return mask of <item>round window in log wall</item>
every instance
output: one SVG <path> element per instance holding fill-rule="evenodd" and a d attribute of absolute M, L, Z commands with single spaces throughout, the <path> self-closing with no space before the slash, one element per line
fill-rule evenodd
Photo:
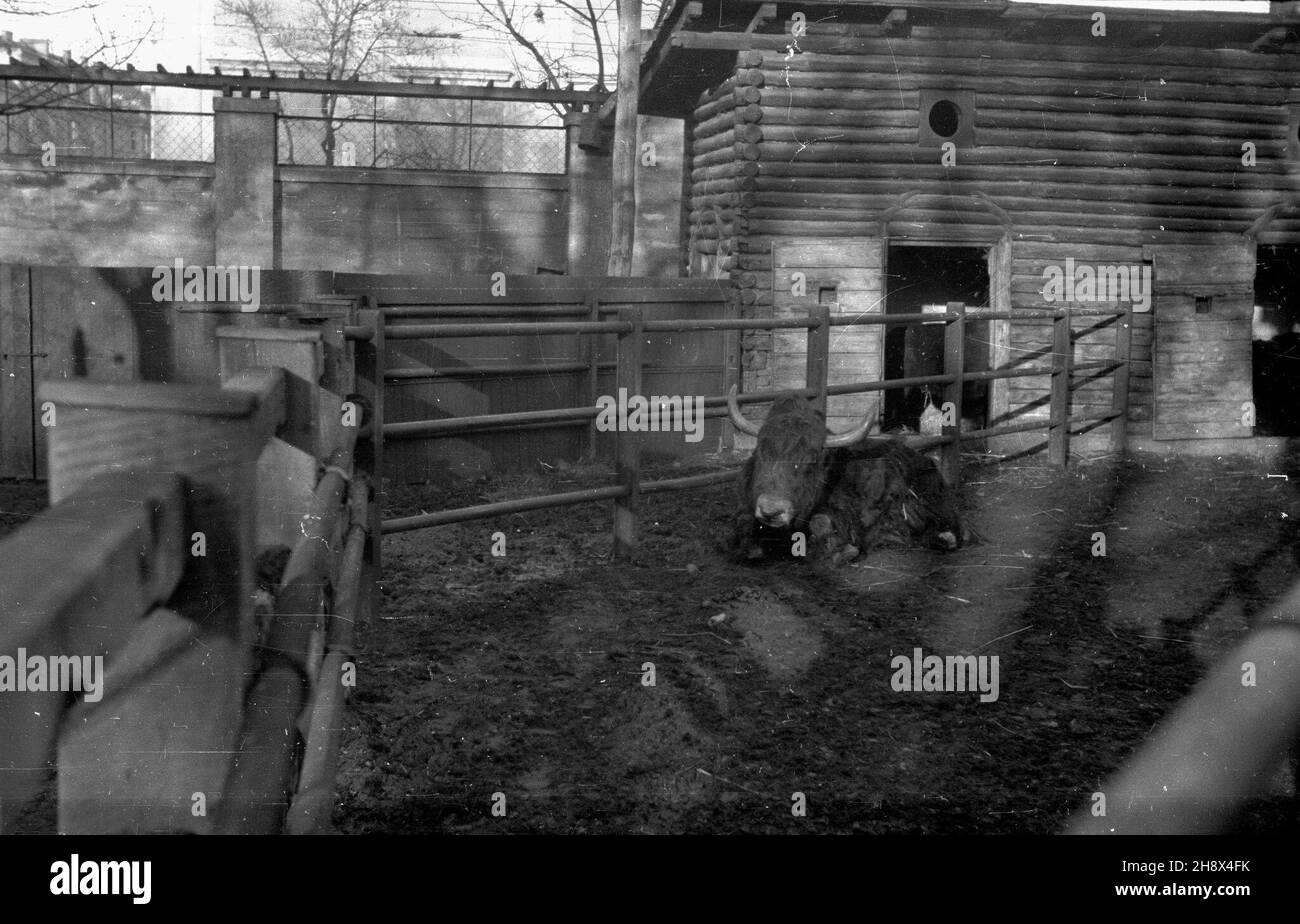
<path fill-rule="evenodd" d="M 935 135 L 944 138 L 951 138 L 956 134 L 961 124 L 961 111 L 959 105 L 948 99 L 941 99 L 934 102 L 930 109 L 928 116 L 928 123 Z"/>
<path fill-rule="evenodd" d="M 976 117 L 973 92 L 941 88 L 923 88 L 919 95 L 918 130 L 917 142 L 921 147 L 936 148 L 950 142 L 961 148 L 972 147 L 975 141 L 973 128 Z"/>

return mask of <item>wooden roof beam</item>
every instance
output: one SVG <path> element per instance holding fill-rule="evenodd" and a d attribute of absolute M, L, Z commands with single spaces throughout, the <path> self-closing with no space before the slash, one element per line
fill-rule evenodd
<path fill-rule="evenodd" d="M 908 10 L 901 8 L 893 8 L 881 23 L 883 34 L 889 36 L 906 37 L 911 30 L 908 20 Z"/>
<path fill-rule="evenodd" d="M 703 12 L 703 3 L 698 0 L 693 0 L 684 6 L 677 17 L 666 32 L 660 31 L 660 40 L 657 45 L 652 44 L 650 51 L 642 65 L 638 94 L 642 96 L 646 93 L 655 74 L 664 63 L 675 44 L 673 40 L 688 25 L 700 17 Z M 611 93 L 603 102 L 598 112 L 602 124 L 611 124 L 617 105 L 617 94 Z"/>
<path fill-rule="evenodd" d="M 761 28 L 776 17 L 777 13 L 777 5 L 774 3 L 763 3 L 755 13 L 750 22 L 744 31 L 748 34 L 752 33 Z"/>
<path fill-rule="evenodd" d="M 317 78 L 222 74 L 220 68 L 214 66 L 212 75 L 191 73 L 180 74 L 141 72 L 129 66 L 125 71 L 105 68 L 57 67 L 12 64 L 0 67 L 0 79 L 28 80 L 62 83 L 101 83 L 113 85 L 152 86 L 177 86 L 226 92 L 257 90 L 287 93 L 342 93 L 377 96 L 507 100 L 533 102 L 583 104 L 594 105 L 606 100 L 608 93 L 596 90 L 537 89 L 506 87 L 482 87 L 442 84 L 438 78 L 432 84 L 359 80 L 340 81 Z"/>

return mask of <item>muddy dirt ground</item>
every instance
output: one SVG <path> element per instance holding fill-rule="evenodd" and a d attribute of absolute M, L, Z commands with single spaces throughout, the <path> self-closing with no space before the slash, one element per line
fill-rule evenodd
<path fill-rule="evenodd" d="M 1080 462 L 1064 473 L 1033 462 L 967 465 L 962 508 L 982 541 L 952 553 L 890 547 L 831 573 L 799 560 L 736 564 L 715 548 L 734 510 L 733 486 L 643 497 L 643 542 L 635 561 L 612 561 L 608 502 L 387 536 L 382 616 L 364 632 L 363 673 L 344 747 L 335 823 L 342 832 L 679 832 L 1054 833 L 1275 598 L 1296 581 L 1300 496 L 1296 473 L 1242 458 Z M 975 693 L 896 693 L 891 658 L 920 648 L 926 653 L 999 656 L 1000 697 L 984 704 Z M 396 515 L 572 489 L 608 478 L 597 469 L 394 490 L 389 500 Z M 1287 763 L 1239 824 L 1239 831 L 1295 831 L 1294 767 Z M 506 556 L 491 555 L 493 532 L 506 534 Z M 794 792 L 807 799 L 807 817 L 791 815 Z M 1106 557 L 1092 555 L 1096 532 L 1106 534 Z M 491 814 L 496 793 L 505 795 L 505 817 Z M 650 478 L 704 470 L 664 467 Z"/>
<path fill-rule="evenodd" d="M 1299 577 L 1300 472 L 1280 463 L 1138 457 L 1077 462 L 1064 473 L 1037 463 L 966 464 L 962 508 L 981 540 L 954 553 L 888 547 L 832 572 L 795 560 L 739 565 L 716 549 L 735 507 L 732 485 L 642 498 L 642 547 L 633 561 L 612 560 L 608 502 L 387 536 L 382 614 L 360 631 L 359 682 L 345 733 L 334 823 L 341 832 L 679 832 L 1054 833 L 1224 651 Z M 568 490 L 609 479 L 602 469 L 567 469 L 390 491 L 390 516 Z M 891 659 L 920 647 L 925 653 L 998 655 L 999 698 L 983 704 L 976 693 L 899 693 L 891 689 Z M 1283 763 L 1238 830 L 1294 833 L 1298 826 L 1293 767 Z M 0 534 L 14 528 L 42 507 L 44 487 L 0 482 Z M 25 818 L 23 830 L 42 831 L 54 824 L 51 792 Z M 691 474 L 736 462 L 718 459 L 710 465 L 654 469 L 646 478 Z M 790 813 L 795 791 L 807 797 L 807 817 Z M 1106 533 L 1106 557 L 1092 555 L 1095 532 Z M 506 535 L 506 556 L 490 554 L 497 530 Z M 491 813 L 497 792 L 505 796 L 505 817 Z"/>

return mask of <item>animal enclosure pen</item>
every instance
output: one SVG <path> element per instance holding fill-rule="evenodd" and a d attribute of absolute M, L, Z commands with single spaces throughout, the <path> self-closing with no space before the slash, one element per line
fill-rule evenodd
<path fill-rule="evenodd" d="M 965 305 L 951 302 L 943 314 L 832 314 L 829 305 L 811 306 L 807 318 L 690 318 L 648 321 L 638 307 L 610 308 L 608 302 L 651 304 L 680 298 L 682 290 L 572 290 L 588 319 L 559 321 L 482 320 L 493 317 L 572 315 L 578 310 L 548 302 L 543 289 L 524 296 L 528 309 L 503 305 L 487 282 L 450 292 L 406 290 L 370 293 L 366 302 L 384 323 L 384 342 L 437 338 L 575 335 L 587 338 L 588 406 L 382 424 L 383 439 L 422 439 L 496 428 L 573 426 L 587 421 L 589 446 L 594 442 L 594 422 L 601 410 L 597 405 L 592 337 L 610 334 L 617 336 L 616 387 L 629 395 L 642 395 L 643 352 L 648 335 L 702 331 L 803 330 L 808 332 L 806 387 L 793 393 L 809 398 L 824 414 L 827 397 L 930 385 L 941 386 L 952 422 L 940 436 L 907 437 L 905 442 L 917 448 L 941 447 L 943 472 L 951 484 L 958 481 L 962 443 L 1046 428 L 1050 460 L 1059 467 L 1067 464 L 1070 434 L 1109 424 L 1113 446 L 1123 449 L 1127 420 L 1127 359 L 1132 313 L 1124 309 L 1043 309 L 968 312 Z M 692 489 L 737 478 L 736 470 L 642 483 L 640 433 L 623 431 L 617 434 L 615 484 L 550 495 L 396 518 L 382 523 L 386 534 L 521 512 L 606 500 L 614 500 L 614 548 L 622 555 L 636 547 L 636 511 L 638 495 Z M 945 324 L 944 374 L 868 382 L 828 384 L 831 327 L 863 325 L 916 325 L 938 322 Z M 967 320 L 1049 319 L 1054 326 L 1050 365 L 1023 365 L 965 373 L 962 356 Z M 1051 381 L 1048 418 L 961 431 L 961 393 L 965 382 L 1047 376 Z M 1072 318 L 1096 319 L 1097 326 L 1116 325 L 1116 359 L 1075 363 Z M 1108 414 L 1072 418 L 1070 396 L 1081 371 L 1091 380 L 1113 375 L 1112 408 Z M 702 399 L 707 418 L 726 415 L 728 395 L 711 395 Z M 737 404 L 767 403 L 790 391 L 760 391 L 736 397 Z M 388 323 L 426 318 L 440 318 L 438 323 Z M 481 320 L 453 323 L 440 319 L 467 316 Z M 616 312 L 618 320 L 601 320 L 601 316 Z"/>

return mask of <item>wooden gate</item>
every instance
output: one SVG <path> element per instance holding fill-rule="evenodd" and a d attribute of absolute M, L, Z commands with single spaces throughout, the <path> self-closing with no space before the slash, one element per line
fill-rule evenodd
<path fill-rule="evenodd" d="M 1153 265 L 1155 331 L 1153 363 L 1154 387 L 1154 439 L 1159 440 L 1202 438 L 1250 437 L 1255 433 L 1246 412 L 1253 397 L 1251 327 L 1254 296 L 1255 255 L 1252 241 L 1244 238 L 1239 247 L 1167 246 L 1144 248 Z"/>

